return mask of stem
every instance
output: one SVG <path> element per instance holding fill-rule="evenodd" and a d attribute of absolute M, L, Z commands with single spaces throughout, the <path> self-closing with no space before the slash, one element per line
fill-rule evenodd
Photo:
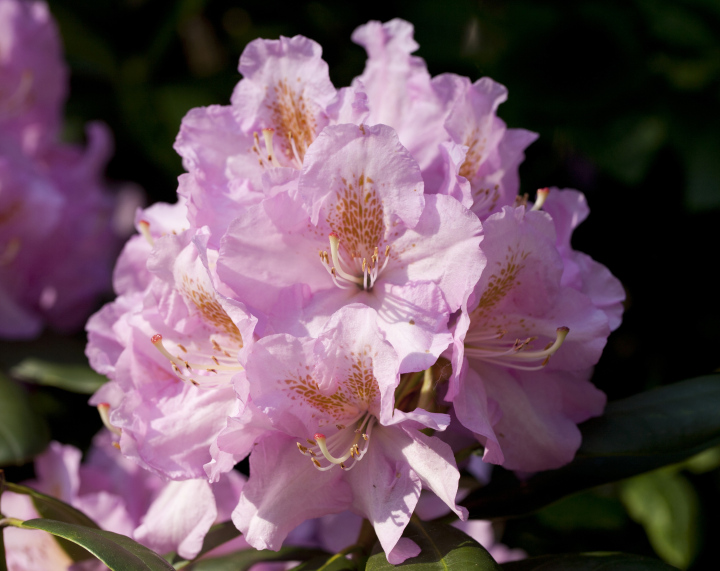
<path fill-rule="evenodd" d="M 361 547 L 367 555 L 370 555 L 377 538 L 374 528 L 368 519 L 364 519 L 361 528 L 356 545 Z"/>
<path fill-rule="evenodd" d="M 16 518 L 6 517 L 0 520 L 0 529 L 10 526 L 17 527 L 21 528 L 24 521 Z"/>

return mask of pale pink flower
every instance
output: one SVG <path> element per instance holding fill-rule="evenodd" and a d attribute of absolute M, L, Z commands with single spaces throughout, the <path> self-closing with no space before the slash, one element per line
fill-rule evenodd
<path fill-rule="evenodd" d="M 219 240 L 230 222 L 251 204 L 259 202 L 264 197 L 263 174 L 277 168 L 301 169 L 307 150 L 326 125 L 349 122 L 360 123 L 367 114 L 364 93 L 348 87 L 337 91 L 330 82 L 327 65 L 321 58 L 322 50 L 317 43 L 301 36 L 290 38 L 282 37 L 278 40 L 256 40 L 248 44 L 241 56 L 238 70 L 245 77 L 236 86 L 229 106 L 213 106 L 192 109 L 184 118 L 175 145 L 188 173 L 180 175 L 178 192 L 187 202 L 189 219 L 195 227 L 209 226 L 212 241 Z"/>
<path fill-rule="evenodd" d="M 507 129 L 504 122 L 496 116 L 497 106 L 507 99 L 507 90 L 501 85 L 486 77 L 472 84 L 468 78 L 448 73 L 431 78 L 422 58 L 410 55 L 419 48 L 413 37 L 413 25 L 398 18 L 383 24 L 374 20 L 355 30 L 351 39 L 366 49 L 368 57 L 363 74 L 352 83 L 367 94 L 370 112 L 366 122 L 390 125 L 397 131 L 401 142 L 410 152 L 420 166 L 428 193 L 451 194 L 482 218 L 503 206 L 512 204 L 519 189 L 517 169 L 524 158 L 523 150 L 537 138 L 537 134 L 521 129 Z"/>
<path fill-rule="evenodd" d="M 555 468 L 570 461 L 580 444 L 580 433 L 576 425 L 590 417 L 602 414 L 606 396 L 589 382 L 593 366 L 599 358 L 610 331 L 607 314 L 597 307 L 588 295 L 563 284 L 564 260 L 557 249 L 553 220 L 547 213 L 520 208 L 505 207 L 484 222 L 481 250 L 487 262 L 469 304 L 469 320 L 462 314 L 458 320 L 453 360 L 454 373 L 446 398 L 452 401 L 458 420 L 475 434 L 485 446 L 484 460 L 517 470 L 532 471 Z"/>
<path fill-rule="evenodd" d="M 176 550 L 184 558 L 193 558 L 198 554 L 207 531 L 214 523 L 229 519 L 231 506 L 237 503 L 245 479 L 237 472 L 226 474 L 218 483 L 212 485 L 203 480 L 190 480 L 182 482 L 166 482 L 128 460 L 112 447 L 110 433 L 104 432 L 96 436 L 85 462 L 81 464 L 81 451 L 71 446 L 52 442 L 47 451 L 35 459 L 36 480 L 24 484 L 68 503 L 86 514 L 103 529 L 128 536 L 161 554 Z M 4 530 L 9 571 L 58 571 L 70 568 L 71 562 L 52 537 L 43 532 L 9 527 Z M 2 496 L 2 511 L 5 516 L 27 519 L 39 517 L 29 497 L 5 491 Z M 88 565 L 94 569 L 104 569 L 104 565 L 92 560 Z"/>
<path fill-rule="evenodd" d="M 2 0 L 0 4 L 0 337 L 14 339 L 31 338 L 38 335 L 46 323 L 63 332 L 77 330 L 84 322 L 99 295 L 109 289 L 112 260 L 117 253 L 118 241 L 111 224 L 115 201 L 101 178 L 112 146 L 110 134 L 104 126 L 95 124 L 88 126 L 88 148 L 57 143 L 67 80 L 57 31 L 45 3 Z"/>
<path fill-rule="evenodd" d="M 171 479 L 199 478 L 205 475 L 203 465 L 211 460 L 210 447 L 237 405 L 231 377 L 242 369 L 236 358 L 246 339 L 251 338 L 255 320 L 237 303 L 223 297 L 214 290 L 209 267 L 213 253 L 207 249 L 201 257 L 192 241 L 196 234 L 191 230 L 183 230 L 185 208 L 181 207 L 154 206 L 141 215 L 138 227 L 146 236 L 132 239 L 119 259 L 115 275 L 120 297 L 91 318 L 88 324 L 89 343 L 87 353 L 93 366 L 112 380 L 90 399 L 92 404 L 109 406 L 108 421 L 119 434 L 119 444 L 124 454 L 148 469 Z"/>
<path fill-rule="evenodd" d="M 286 332 L 296 335 L 316 334 L 336 310 L 350 303 L 362 303 L 377 310 L 381 327 L 401 358 L 401 372 L 428 368 L 451 341 L 447 325 L 450 314 L 461 308 L 479 275 L 481 264 L 477 251 L 480 228 L 479 220 L 451 196 L 423 195 L 423 182 L 416 162 L 399 143 L 393 130 L 383 125 L 369 126 L 340 125 L 326 127 L 307 153 L 296 187 L 279 186 L 261 203 L 248 208 L 231 225 L 222 242 L 218 264 L 218 277 L 258 318 L 260 333 Z"/>
<path fill-rule="evenodd" d="M 247 371 L 253 405 L 269 418 L 271 429 L 257 439 L 250 456 L 250 476 L 232 518 L 251 546 L 278 550 L 289 532 L 305 520 L 350 509 L 371 521 L 390 562 L 397 563 L 420 552 L 414 543 L 401 537 L 423 487 L 431 490 L 462 518 L 467 514 L 454 503 L 459 477 L 449 445 L 421 433 L 420 428 L 444 429 L 449 420 L 446 415 L 429 413 L 420 409 L 407 413 L 394 409 L 394 390 L 399 381 L 398 357 L 378 327 L 374 309 L 352 304 L 337 311 L 317 338 L 271 335 L 258 340 L 248 358 Z"/>
<path fill-rule="evenodd" d="M 63 60 L 59 33 L 45 1 L 0 0 L 0 132 L 11 138 L 26 152 L 33 153 L 49 139 L 53 141 L 60 126 L 62 106 L 66 97 L 68 72 Z"/>

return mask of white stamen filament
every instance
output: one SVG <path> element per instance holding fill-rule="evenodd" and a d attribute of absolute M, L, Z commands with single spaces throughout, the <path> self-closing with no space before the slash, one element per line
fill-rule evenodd
<path fill-rule="evenodd" d="M 321 263 L 331 275 L 335 284 L 342 289 L 347 289 L 351 286 L 347 282 L 360 286 L 365 290 L 371 290 L 378 277 L 388 264 L 389 259 L 390 245 L 386 246 L 384 254 L 385 258 L 383 264 L 379 267 L 379 251 L 376 246 L 373 254 L 369 260 L 365 257 L 355 257 L 350 264 L 343 259 L 340 249 L 340 240 L 336 232 L 331 232 L 329 236 L 330 248 L 330 255 L 325 251 L 320 252 Z M 354 275 L 346 269 L 352 265 L 354 263 L 360 276 Z"/>
<path fill-rule="evenodd" d="M 540 351 L 531 351 L 526 349 L 537 337 L 532 337 L 522 340 L 516 339 L 510 347 L 505 343 L 500 342 L 502 334 L 487 335 L 481 332 L 477 334 L 469 333 L 466 339 L 465 353 L 468 358 L 473 358 L 484 361 L 521 370 L 540 370 L 547 364 L 550 358 L 562 345 L 569 332 L 569 327 L 559 327 L 556 331 L 556 340 Z M 540 361 L 540 365 L 527 365 L 519 363 L 527 363 Z"/>
<path fill-rule="evenodd" d="M 549 188 L 545 188 L 541 189 L 538 189 L 537 193 L 536 200 L 531 210 L 533 211 L 540 210 L 545 202 L 549 194 Z"/>
<path fill-rule="evenodd" d="M 145 239 L 151 247 L 155 246 L 154 240 L 150 232 L 150 223 L 142 219 L 138 224 L 140 232 Z"/>
<path fill-rule="evenodd" d="M 273 144 L 274 129 L 270 128 L 266 128 L 262 130 L 266 148 L 268 154 L 267 159 L 273 166 L 277 168 L 282 166 L 276 156 L 274 151 Z"/>
<path fill-rule="evenodd" d="M 291 131 L 288 134 L 288 139 L 290 140 L 291 148 L 293 152 L 294 157 L 297 163 L 297 167 L 298 169 L 302 168 L 302 161 L 300 157 L 296 146 L 295 139 Z"/>
<path fill-rule="evenodd" d="M 122 435 L 121 434 L 121 429 L 111 424 L 109 419 L 109 415 L 110 405 L 107 403 L 101 403 L 97 405 L 98 411 L 104 426 L 113 433 L 118 436 Z"/>
<path fill-rule="evenodd" d="M 238 372 L 243 370 L 242 366 L 230 360 L 231 364 L 221 364 L 220 359 L 214 355 L 209 356 L 213 360 L 213 365 L 191 363 L 177 356 L 173 356 L 166 348 L 163 343 L 162 335 L 156 334 L 151 339 L 151 341 L 161 354 L 170 361 L 174 372 L 181 380 L 190 382 L 196 386 L 202 386 L 195 379 L 190 377 L 190 373 L 194 371 L 205 377 L 208 372 L 217 375 L 219 371 L 225 371 Z M 225 357 L 232 359 L 230 354 L 224 350 L 212 339 L 213 347 L 224 354 L 223 358 L 226 363 Z M 184 352 L 188 350 L 178 343 L 178 347 Z M 216 386 L 212 383 L 203 386 L 209 387 Z"/>
<path fill-rule="evenodd" d="M 337 433 L 328 438 L 320 433 L 316 433 L 313 439 L 307 439 L 308 447 L 297 442 L 298 448 L 302 454 L 309 455 L 312 462 L 319 471 L 327 471 L 338 465 L 345 471 L 351 470 L 363 457 L 368 449 L 371 431 L 376 421 L 374 417 L 364 412 L 359 420 L 349 423 L 349 427 L 342 425 L 336 425 L 338 429 Z M 349 430 L 353 430 L 354 436 L 348 447 L 347 441 Z M 324 466 L 320 461 L 324 458 L 330 463 Z M 361 441 L 365 443 L 361 450 L 359 445 Z M 336 455 L 339 450 L 342 455 Z M 358 427 L 353 429 L 353 425 Z"/>

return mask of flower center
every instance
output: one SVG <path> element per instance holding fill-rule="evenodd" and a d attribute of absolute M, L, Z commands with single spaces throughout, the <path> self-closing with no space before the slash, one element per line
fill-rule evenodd
<path fill-rule="evenodd" d="M 335 285 L 342 289 L 348 289 L 354 284 L 367 291 L 371 291 L 379 276 L 389 262 L 390 245 L 386 245 L 381 261 L 381 256 L 377 245 L 368 262 L 368 257 L 353 257 L 348 261 L 345 256 L 340 250 L 340 237 L 332 231 L 329 235 L 330 254 L 326 251 L 320 251 L 321 262 L 332 277 Z"/>
<path fill-rule="evenodd" d="M 486 330 L 470 331 L 465 339 L 465 353 L 468 357 L 499 365 L 517 369 L 530 371 L 542 369 L 548 362 L 550 358 L 562 345 L 569 332 L 569 327 L 559 327 L 556 331 L 556 340 L 550 343 L 542 350 L 530 350 L 530 346 L 538 337 L 531 337 L 524 339 L 515 339 L 513 343 L 503 339 L 506 332 L 490 332 Z"/>
<path fill-rule="evenodd" d="M 303 455 L 310 456 L 311 461 L 319 471 L 328 471 L 338 464 L 342 470 L 351 470 L 363 457 L 368 450 L 371 431 L 376 421 L 375 417 L 366 412 L 348 425 L 336 424 L 338 432 L 329 437 L 317 432 L 313 438 L 305 441 L 311 446 L 306 446 L 297 441 L 298 448 Z"/>

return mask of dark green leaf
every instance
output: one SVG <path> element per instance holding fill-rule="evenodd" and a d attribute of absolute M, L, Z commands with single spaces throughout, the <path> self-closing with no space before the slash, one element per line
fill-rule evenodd
<path fill-rule="evenodd" d="M 376 546 L 376 552 L 368 559 L 366 571 L 392 571 L 396 569 L 400 570 L 415 571 L 482 570 L 500 570 L 500 568 L 487 551 L 477 542 L 459 530 L 450 526 L 436 523 L 423 522 L 414 517 L 404 532 L 403 536 L 409 538 L 420 546 L 422 552 L 418 556 L 407 560 L 402 564 L 394 566 L 387 561 L 385 553 Z"/>
<path fill-rule="evenodd" d="M 44 518 L 82 526 L 95 529 L 99 529 L 96 523 L 82 512 L 56 498 L 44 494 L 25 486 L 8 482 L 4 485 L 9 491 L 30 496 L 37 511 Z M 66 540 L 61 537 L 56 536 L 58 543 L 73 561 L 80 561 L 92 557 L 87 551 L 74 543 Z"/>
<path fill-rule="evenodd" d="M 550 571 L 554 570 L 571 571 L 671 571 L 675 568 L 657 560 L 632 554 L 616 553 L 589 553 L 585 554 L 566 554 L 541 556 L 503 564 L 502 571 Z"/>
<path fill-rule="evenodd" d="M 358 560 L 350 560 L 340 554 L 329 556 L 319 556 L 311 559 L 291 569 L 291 571 L 355 571 L 360 569 Z"/>
<path fill-rule="evenodd" d="M 583 436 L 583 443 L 574 460 L 560 469 L 538 473 L 522 483 L 513 477 L 496 478 L 488 485 L 472 493 L 461 503 L 469 509 L 472 518 L 485 519 L 522 515 L 538 509 L 574 492 L 626 478 L 686 459 L 720 442 L 720 376 L 714 375 L 694 379 L 663 387 L 608 404 L 604 416 L 590 420 L 580 426 Z"/>
<path fill-rule="evenodd" d="M 197 554 L 196 559 L 200 557 L 221 545 L 239 536 L 240 532 L 235 526 L 232 520 L 213 525 L 204 538 L 202 547 L 199 553 Z M 182 569 L 187 565 L 188 561 L 173 553 L 165 556 L 166 560 L 170 561 L 174 565 L 176 569 Z"/>
<path fill-rule="evenodd" d="M 326 557 L 330 555 L 320 550 L 288 547 L 276 551 L 248 549 L 221 557 L 196 561 L 182 568 L 188 571 L 245 571 L 257 563 L 275 561 L 302 561 L 311 559 L 315 557 Z"/>
<path fill-rule="evenodd" d="M 671 467 L 635 477 L 622 483 L 620 495 L 631 517 L 643 526 L 655 551 L 664 561 L 683 569 L 688 568 L 697 554 L 699 545 L 697 525 L 699 506 L 697 494 L 688 480 L 681 474 Z"/>
<path fill-rule="evenodd" d="M 29 358 L 24 360 L 10 371 L 12 375 L 26 382 L 56 387 L 82 394 L 92 394 L 106 382 L 107 378 L 97 373 L 86 365 L 77 365 L 54 363 L 33 358 Z"/>
<path fill-rule="evenodd" d="M 28 399 L 23 389 L 0 373 L 0 466 L 12 464 L 22 464 L 40 452 L 47 446 L 49 439 L 49 431 L 43 419 L 33 412 L 28 403 Z"/>
<path fill-rule="evenodd" d="M 82 546 L 104 563 L 113 571 L 174 571 L 173 567 L 168 564 L 162 557 L 145 547 L 125 536 L 111 532 L 48 519 L 34 519 L 23 522 L 20 527 L 27 529 L 35 529 L 42 530 Z"/>

